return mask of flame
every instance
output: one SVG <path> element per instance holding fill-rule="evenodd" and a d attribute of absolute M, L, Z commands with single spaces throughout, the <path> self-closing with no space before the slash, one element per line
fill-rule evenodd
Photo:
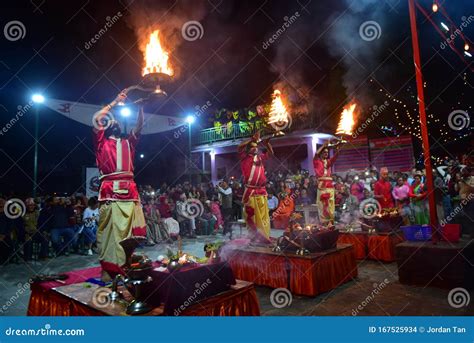
<path fill-rule="evenodd" d="M 268 123 L 277 123 L 288 122 L 288 113 L 286 108 L 283 102 L 281 97 L 281 93 L 278 89 L 273 92 L 273 98 L 269 115 Z"/>
<path fill-rule="evenodd" d="M 341 114 L 341 116 L 336 132 L 337 135 L 352 135 L 352 131 L 355 123 L 354 117 L 354 113 L 356 106 L 355 102 L 351 104 L 347 105 L 346 105 L 343 110 Z"/>
<path fill-rule="evenodd" d="M 169 53 L 164 50 L 160 42 L 159 30 L 155 30 L 150 34 L 149 41 L 146 46 L 144 54 L 145 63 L 145 67 L 143 69 L 142 76 L 151 73 L 164 73 L 172 76 L 174 72 L 169 62 Z"/>

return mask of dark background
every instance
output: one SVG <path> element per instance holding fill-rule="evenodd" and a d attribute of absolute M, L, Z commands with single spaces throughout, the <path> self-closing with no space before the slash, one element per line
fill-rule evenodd
<path fill-rule="evenodd" d="M 398 123 L 411 124 L 404 112 L 398 120 L 394 114 L 395 109 L 409 110 L 416 119 L 417 104 L 407 0 L 251 1 L 230 0 L 216 1 L 2 1 L 2 27 L 11 20 L 20 20 L 26 27 L 25 39 L 12 42 L 0 37 L 1 50 L 0 65 L 0 125 L 4 126 L 15 115 L 18 106 L 26 105 L 34 92 L 40 91 L 47 97 L 98 104 L 109 103 L 122 88 L 136 83 L 140 76 L 143 56 L 138 47 L 137 35 L 141 27 L 156 25 L 163 30 L 177 75 L 168 90 L 171 97 L 146 111 L 182 117 L 210 100 L 212 110 L 222 108 L 244 108 L 268 102 L 275 84 L 285 90 L 291 103 L 304 104 L 312 127 L 317 131 L 334 132 L 342 106 L 355 98 L 363 109 L 359 122 L 364 121 L 373 106 L 383 104 L 388 94 L 401 100 L 400 104 L 391 104 L 365 132 L 369 137 L 408 133 Z M 440 49 L 442 39 L 431 24 L 418 12 L 418 24 L 425 81 L 433 154 L 440 157 L 472 152 L 471 128 L 458 132 L 446 126 L 447 117 L 454 108 L 472 112 L 473 87 L 472 82 L 472 58 L 460 59 L 450 48 Z M 39 182 L 40 192 L 73 192 L 82 188 L 84 166 L 95 166 L 91 140 L 91 128 L 69 120 L 43 107 L 40 112 Z M 32 185 L 34 130 L 34 111 L 30 110 L 6 133 L 0 136 L 0 192 L 30 192 Z M 172 132 L 142 137 L 138 153 L 146 156 L 136 161 L 137 182 L 158 185 L 163 181 L 172 182 L 182 173 L 187 146 L 187 133 L 175 139 Z M 452 19 L 459 25 L 463 16 L 474 15 L 474 3 L 470 1 L 442 2 Z M 182 40 L 180 28 L 188 20 L 198 20 L 204 28 L 203 38 L 192 42 Z M 367 20 L 376 20 L 382 28 L 380 39 L 368 42 L 361 39 L 358 30 L 360 25 Z M 119 10 L 124 15 L 88 50 L 83 46 L 105 25 L 107 16 L 114 16 Z M 283 25 L 285 16 L 290 17 L 297 11 L 300 16 L 267 50 L 261 45 Z M 196 131 L 209 125 L 204 114 L 192 128 Z M 418 1 L 431 14 L 432 1 Z M 473 21 L 463 33 L 468 37 L 473 37 Z M 441 13 L 432 16 L 436 23 L 443 21 Z M 455 45 L 462 52 L 463 41 L 457 38 Z M 420 152 L 419 139 L 414 139 L 418 158 Z"/>

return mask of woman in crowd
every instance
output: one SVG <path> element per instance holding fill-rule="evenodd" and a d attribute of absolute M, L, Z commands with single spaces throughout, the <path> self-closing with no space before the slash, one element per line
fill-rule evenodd
<path fill-rule="evenodd" d="M 411 213 L 409 192 L 410 194 L 410 188 L 404 178 L 400 176 L 397 180 L 397 184 L 392 191 L 393 198 L 395 199 L 395 204 L 398 208 L 402 217 L 404 225 L 410 225 L 410 219 Z"/>
<path fill-rule="evenodd" d="M 429 223 L 429 216 L 428 203 L 426 198 L 427 194 L 427 190 L 425 186 L 421 181 L 421 173 L 418 172 L 414 177 L 414 180 L 409 192 L 409 196 L 411 199 L 412 206 L 414 215 L 415 223 L 421 225 Z"/>
<path fill-rule="evenodd" d="M 223 229 L 224 223 L 223 217 L 220 208 L 220 203 L 214 198 L 210 206 L 212 214 L 216 217 L 216 221 L 214 229 L 214 231 L 216 231 L 220 229 Z"/>

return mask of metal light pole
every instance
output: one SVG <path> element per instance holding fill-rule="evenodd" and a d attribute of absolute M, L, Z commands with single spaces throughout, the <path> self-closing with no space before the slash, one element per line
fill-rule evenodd
<path fill-rule="evenodd" d="M 432 168 L 430 150 L 427 121 L 426 116 L 423 83 L 423 79 L 421 67 L 421 62 L 416 21 L 416 13 L 414 0 L 409 0 L 409 10 L 414 60 L 416 76 L 418 100 L 419 107 L 420 123 L 425 167 L 426 171 L 426 182 L 428 189 L 428 193 L 430 217 L 430 222 L 434 229 L 436 230 L 438 222 L 436 211 L 436 206 Z"/>
<path fill-rule="evenodd" d="M 39 104 L 43 103 L 45 99 L 43 95 L 39 94 L 34 94 L 32 97 L 32 101 L 36 104 L 35 109 L 35 130 L 34 137 L 35 141 L 34 146 L 34 160 L 33 183 L 33 187 L 32 196 L 36 198 L 38 183 L 37 184 L 38 164 L 38 147 L 39 125 Z"/>
<path fill-rule="evenodd" d="M 195 117 L 191 115 L 190 115 L 186 117 L 186 121 L 188 124 L 188 164 L 189 182 L 193 181 L 192 180 L 192 177 L 190 168 L 191 164 L 191 160 L 192 140 L 192 124 L 194 123 L 195 119 Z"/>

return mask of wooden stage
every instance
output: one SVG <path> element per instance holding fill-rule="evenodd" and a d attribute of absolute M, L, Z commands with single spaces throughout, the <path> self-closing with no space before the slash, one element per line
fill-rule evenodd
<path fill-rule="evenodd" d="M 227 257 L 227 261 L 231 267 L 236 278 L 252 282 L 256 284 L 276 288 L 286 288 L 296 295 L 316 296 L 321 293 L 327 292 L 356 277 L 358 273 L 354 249 L 352 245 L 346 244 L 339 244 L 337 248 L 318 253 L 302 256 L 290 253 L 278 252 L 273 252 L 270 247 L 245 247 L 236 249 Z"/>

